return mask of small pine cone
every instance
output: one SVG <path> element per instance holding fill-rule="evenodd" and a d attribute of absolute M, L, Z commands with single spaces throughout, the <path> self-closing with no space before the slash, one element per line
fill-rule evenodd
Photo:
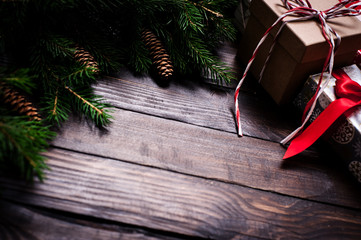
<path fill-rule="evenodd" d="M 26 100 L 25 97 L 15 90 L 14 90 L 2 83 L 0 83 L 0 99 L 5 103 L 9 105 L 12 109 L 13 110 L 19 113 L 19 114 L 29 116 L 30 120 L 34 120 L 39 121 L 41 120 L 41 117 L 36 107 L 34 107 L 32 103 Z"/>
<path fill-rule="evenodd" d="M 147 30 L 143 30 L 141 37 L 142 40 L 149 51 L 153 64 L 157 70 L 160 77 L 164 80 L 168 80 L 172 77 L 173 71 L 173 65 L 168 54 L 160 40 L 151 31 Z"/>
<path fill-rule="evenodd" d="M 86 67 L 90 67 L 94 69 L 93 71 L 95 72 L 99 72 L 99 67 L 97 62 L 95 61 L 93 56 L 87 51 L 83 48 L 81 47 L 77 47 L 75 52 L 74 57 L 78 62 L 86 66 Z"/>

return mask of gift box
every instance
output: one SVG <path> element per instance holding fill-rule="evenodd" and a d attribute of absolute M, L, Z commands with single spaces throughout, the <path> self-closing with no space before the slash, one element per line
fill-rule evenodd
<path fill-rule="evenodd" d="M 308 21 L 289 22 L 283 29 L 277 39 L 275 46 L 260 82 L 263 87 L 278 104 L 284 104 L 290 102 L 298 92 L 309 75 L 316 73 L 321 72 L 327 55 L 329 50 L 329 46 L 322 34 L 320 23 L 315 20 L 306 20 Z M 287 11 L 283 5 L 281 0 L 252 0 L 250 7 L 250 16 L 244 33 L 241 38 L 237 56 L 238 55 L 242 63 L 247 64 L 255 48 L 266 31 L 277 19 L 280 16 Z M 356 17 L 347 16 L 349 17 L 341 17 L 328 20 L 329 25 L 342 37 L 341 44 L 336 52 L 335 59 L 335 67 L 342 66 L 346 66 L 352 64 L 356 51 L 361 48 L 361 21 Z M 276 28 L 271 31 L 270 35 L 262 45 L 251 67 L 250 71 L 255 78 L 258 79 L 267 57 L 275 35 L 278 29 Z M 335 0 L 309 0 L 313 8 L 323 10 L 327 9 L 335 5 L 339 1 Z"/>
<path fill-rule="evenodd" d="M 361 184 L 361 107 L 358 107 L 349 117 L 341 116 L 327 131 L 323 136 L 323 139 L 328 142 L 347 166 L 349 170 L 357 179 Z M 304 85 L 302 89 L 293 102 L 299 111 L 303 112 L 309 100 L 311 99 L 315 92 L 320 78 L 320 74 L 316 74 L 310 76 Z M 316 119 L 320 113 L 324 111 L 330 103 L 336 99 L 334 88 L 336 80 L 333 76 L 331 80 L 316 102 L 316 106 L 309 120 L 310 123 Z M 342 68 L 348 76 L 359 84 L 361 84 L 361 70 L 354 64 L 349 66 Z"/>

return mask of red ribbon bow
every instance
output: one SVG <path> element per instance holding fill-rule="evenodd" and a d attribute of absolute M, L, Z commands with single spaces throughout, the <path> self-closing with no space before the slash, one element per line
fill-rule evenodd
<path fill-rule="evenodd" d="M 335 94 L 338 99 L 334 101 L 312 122 L 308 128 L 303 131 L 300 135 L 293 139 L 285 154 L 283 159 L 285 159 L 296 155 L 309 147 L 343 114 L 347 116 L 353 112 L 357 109 L 356 107 L 361 105 L 361 86 L 350 78 L 342 69 L 336 69 L 332 74 L 336 79 Z M 306 106 L 306 111 L 308 110 Z"/>

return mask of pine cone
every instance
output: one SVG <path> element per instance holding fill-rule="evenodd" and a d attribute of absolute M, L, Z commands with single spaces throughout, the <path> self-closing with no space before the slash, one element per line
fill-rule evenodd
<path fill-rule="evenodd" d="M 152 59 L 153 64 L 156 68 L 161 79 L 168 81 L 172 76 L 173 72 L 173 65 L 168 54 L 160 40 L 151 31 L 144 29 L 141 35 L 142 40 L 149 51 Z"/>
<path fill-rule="evenodd" d="M 25 97 L 15 90 L 14 90 L 2 83 L 0 83 L 0 99 L 5 103 L 11 106 L 12 110 L 13 110 L 19 113 L 19 114 L 29 116 L 30 120 L 35 120 L 40 122 L 41 118 L 36 107 L 34 107 L 32 103 L 26 100 Z"/>
<path fill-rule="evenodd" d="M 78 62 L 86 66 L 86 67 L 90 67 L 94 69 L 94 72 L 99 72 L 99 67 L 97 62 L 95 61 L 93 56 L 87 51 L 83 48 L 81 47 L 77 47 L 75 52 L 74 57 Z"/>

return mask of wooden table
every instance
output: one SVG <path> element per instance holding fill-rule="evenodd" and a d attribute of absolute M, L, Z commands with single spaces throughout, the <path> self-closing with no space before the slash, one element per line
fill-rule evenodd
<path fill-rule="evenodd" d="M 106 77 L 95 86 L 96 92 L 102 95 L 115 106 L 113 123 L 105 130 L 97 129 L 91 122 L 74 117 L 65 123 L 48 152 L 44 153 L 51 168 L 44 183 L 29 184 L 10 178 L 1 178 L 0 239 L 187 239 L 191 238 L 234 239 L 361 239 L 361 190 L 337 156 L 326 146 L 321 143 L 298 156 L 286 161 L 281 160 L 285 150 L 278 142 L 298 125 L 298 117 L 287 115 L 285 109 L 276 106 L 257 84 L 249 83 L 243 87 L 240 96 L 241 115 L 245 136 L 240 139 L 236 133 L 233 111 L 233 87 L 219 87 L 199 80 L 174 79 L 168 87 L 160 87 L 149 77 L 135 76 L 123 69 L 116 76 Z M 222 59 L 232 65 L 237 66 L 235 58 L 236 50 L 232 45 L 224 45 L 220 52 Z"/>

